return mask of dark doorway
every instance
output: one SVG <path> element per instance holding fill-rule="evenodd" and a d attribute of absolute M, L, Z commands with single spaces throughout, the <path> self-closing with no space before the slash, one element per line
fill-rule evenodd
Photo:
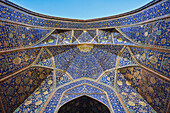
<path fill-rule="evenodd" d="M 86 96 L 81 96 L 83 97 L 80 97 L 69 102 L 65 104 L 60 108 L 58 113 L 110 113 L 109 109 L 106 107 L 107 106 L 98 101 Z"/>

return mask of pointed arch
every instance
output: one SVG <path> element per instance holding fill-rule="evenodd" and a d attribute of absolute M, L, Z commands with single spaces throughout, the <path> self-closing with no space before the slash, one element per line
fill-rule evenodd
<path fill-rule="evenodd" d="M 62 107 L 67 105 L 71 103 L 69 102 L 74 102 L 74 101 L 82 99 L 83 97 L 87 97 L 85 98 L 92 100 L 90 101 L 94 101 L 98 103 L 102 106 L 106 108 L 108 110 L 105 110 L 111 113 L 112 113 L 110 108 L 105 104 L 99 100 L 96 99 L 92 97 L 85 94 L 86 95 L 82 95 L 75 98 L 67 102 L 58 108 L 57 113 L 60 113 L 60 111 L 62 108 Z"/>

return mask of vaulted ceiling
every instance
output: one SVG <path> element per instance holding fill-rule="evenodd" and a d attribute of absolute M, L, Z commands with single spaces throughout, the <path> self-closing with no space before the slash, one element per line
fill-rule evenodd
<path fill-rule="evenodd" d="M 168 0 L 158 0 L 150 3 L 137 10 L 121 15 L 93 20 L 74 20 L 48 16 L 35 13 L 27 10 L 8 1 L 0 1 L 1 16 L 0 17 L 0 88 L 1 94 L 0 98 L 1 112 L 7 113 L 16 112 L 14 113 L 27 112 L 57 112 L 61 108 L 72 102 L 75 99 L 87 98 L 91 98 L 99 102 L 87 101 L 92 105 L 102 103 L 108 108 L 110 112 L 153 112 L 151 113 L 159 112 L 163 113 L 168 112 L 169 107 L 170 73 L 170 39 L 169 41 L 170 30 L 169 7 L 170 5 Z M 73 102 L 71 106 L 79 106 L 77 102 Z M 95 108 L 99 110 L 101 108 Z"/>

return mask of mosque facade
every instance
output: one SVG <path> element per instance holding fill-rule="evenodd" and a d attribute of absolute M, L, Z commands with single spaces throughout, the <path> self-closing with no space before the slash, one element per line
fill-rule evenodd
<path fill-rule="evenodd" d="M 170 36 L 170 0 L 154 0 L 140 8 L 129 12 L 113 16 L 101 18 L 85 20 L 63 18 L 44 15 L 33 12 L 6 0 L 1 0 L 0 3 L 0 86 L 0 113 L 87 113 L 170 113 L 170 107 Z"/>

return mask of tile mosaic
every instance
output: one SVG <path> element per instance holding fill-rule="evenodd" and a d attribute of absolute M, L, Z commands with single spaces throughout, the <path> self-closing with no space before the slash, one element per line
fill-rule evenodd
<path fill-rule="evenodd" d="M 66 92 L 65 94 L 70 93 L 104 93 L 102 91 L 91 86 L 87 85 L 82 85 L 77 87 L 76 87 Z"/>
<path fill-rule="evenodd" d="M 19 25 L 12 24 L 10 23 L 0 22 L 0 38 L 1 36 L 0 41 L 0 50 L 7 50 L 11 49 L 22 48 L 30 46 L 33 44 L 34 44 L 39 40 L 44 37 L 47 33 L 49 33 L 50 30 L 46 29 L 42 29 L 27 27 Z"/>
<path fill-rule="evenodd" d="M 92 40 L 93 39 L 87 31 L 83 31 L 83 33 L 78 37 L 78 41 L 81 43 L 90 43 Z"/>
<path fill-rule="evenodd" d="M 119 93 L 125 104 L 129 111 L 130 112 L 134 113 L 137 112 L 153 113 L 157 113 L 156 112 L 147 102 L 147 101 L 142 98 L 139 94 L 139 93 L 136 92 L 131 85 L 131 82 L 125 79 L 124 76 L 121 75 L 121 73 L 118 73 L 117 84 L 118 93 Z"/>
<path fill-rule="evenodd" d="M 19 105 L 23 103 L 26 98 L 31 95 L 36 88 L 39 87 L 40 83 L 44 80 L 45 80 L 47 76 L 51 73 L 51 71 L 50 69 L 38 68 L 30 68 L 20 73 L 15 76 L 0 83 L 1 89 L 0 89 L 2 93 L 1 97 L 3 101 L 2 100 L 4 107 L 5 111 L 9 113 L 14 111 Z"/>
<path fill-rule="evenodd" d="M 12 73 L 29 65 L 35 60 L 36 56 L 38 53 L 40 49 L 28 49 L 30 50 L 19 51 L 13 52 L 2 54 L 0 54 L 0 78 L 1 78 L 5 77 L 11 73 Z"/>
<path fill-rule="evenodd" d="M 169 42 L 170 44 L 168 34 L 170 33 L 170 29 L 169 25 L 170 21 L 169 19 L 163 19 L 165 20 L 160 20 L 155 22 L 139 25 L 131 27 L 124 28 L 120 28 L 121 31 L 127 35 L 130 39 L 139 44 L 143 45 L 156 47 L 161 48 L 170 48 Z"/>
<path fill-rule="evenodd" d="M 127 48 L 126 48 L 120 58 L 119 63 L 119 67 L 131 65 L 136 64 L 134 60 L 130 54 Z"/>
<path fill-rule="evenodd" d="M 165 16 L 170 13 L 169 8 L 169 1 L 167 0 L 163 0 L 154 5 L 150 6 L 150 7 L 143 10 L 134 14 L 125 16 L 126 17 L 117 18 L 109 20 L 96 22 L 85 23 L 81 22 L 77 23 L 77 22 L 66 21 L 56 20 L 48 20 L 43 18 L 35 17 L 26 13 L 24 13 L 13 8 L 6 6 L 2 4 L 0 6 L 1 11 L 1 15 L 0 16 L 1 20 L 8 20 L 21 23 L 37 26 L 49 27 L 64 28 L 74 28 L 78 29 L 97 28 L 104 28 L 117 26 L 134 24 L 137 23 L 144 21 L 145 21 L 156 18 L 161 16 Z"/>
<path fill-rule="evenodd" d="M 97 35 L 97 31 L 95 30 L 87 30 L 88 34 L 91 34 L 89 35 L 93 38 Z"/>
<path fill-rule="evenodd" d="M 67 31 L 61 30 L 63 31 L 58 31 L 57 42 L 58 45 L 71 44 L 72 42 L 72 31 Z"/>
<path fill-rule="evenodd" d="M 87 53 L 79 54 L 78 54 L 72 62 L 67 70 L 68 73 L 75 79 L 83 77 L 87 77 L 95 79 L 101 74 L 103 70 L 101 66 L 95 58 L 91 52 L 85 52 Z"/>
<path fill-rule="evenodd" d="M 100 78 L 100 82 L 104 83 L 111 86 L 112 87 L 114 87 L 114 81 L 115 75 L 115 71 L 112 71 L 105 73 L 101 79 Z"/>
<path fill-rule="evenodd" d="M 124 82 L 119 82 L 119 80 L 118 79 L 118 84 L 123 84 L 118 86 L 122 87 L 120 90 L 120 91 L 126 88 L 122 88 L 125 86 L 125 81 L 128 86 L 129 87 L 133 87 L 136 94 L 136 90 L 146 101 L 144 102 L 146 102 L 152 106 L 156 112 L 164 113 L 167 110 L 169 101 L 169 89 L 170 85 L 168 81 L 164 80 L 163 79 L 156 76 L 152 73 L 146 70 L 139 67 L 129 67 L 131 68 L 126 68 L 118 70 L 120 71 L 119 76 L 124 79 Z M 139 104 L 143 106 L 144 104 L 145 106 L 148 104 L 138 101 L 140 102 Z M 128 96 L 124 94 L 126 93 L 128 94 L 128 92 L 122 93 L 126 98 Z M 147 109 L 144 110 L 147 111 Z"/>
<path fill-rule="evenodd" d="M 45 49 L 44 48 L 41 54 L 38 59 L 34 65 L 38 65 L 43 66 L 54 67 L 52 65 L 52 61 L 51 56 L 47 53 Z"/>
<path fill-rule="evenodd" d="M 39 47 L 44 46 L 57 45 L 57 38 L 51 35 L 50 36 L 46 38 L 46 39 L 34 46 L 32 47 Z"/>
<path fill-rule="evenodd" d="M 168 37 L 169 33 L 169 18 L 165 18 L 170 12 L 169 8 L 170 4 L 169 0 L 161 0 L 145 9 L 135 13 L 118 18 L 110 19 L 104 21 L 82 22 L 77 22 L 60 20 L 55 20 L 33 16 L 11 7 L 7 4 L 0 3 L 0 30 L 0 50 L 3 51 L 20 48 L 31 47 L 39 47 L 44 46 L 51 52 L 54 57 L 55 71 L 51 69 L 34 67 L 27 69 L 16 75 L 1 82 L 0 88 L 2 101 L 6 112 L 13 112 L 18 113 L 22 112 L 29 113 L 39 112 L 43 106 L 45 107 L 43 111 L 45 113 L 55 112 L 57 106 L 61 106 L 70 101 L 78 97 L 81 98 L 86 95 L 88 99 L 89 105 L 94 105 L 94 99 L 99 101 L 116 113 L 126 113 L 125 105 L 129 112 L 146 112 L 153 113 L 158 112 L 162 113 L 167 111 L 169 100 L 169 82 L 140 67 L 118 68 L 117 81 L 115 84 L 115 70 L 106 73 L 100 78 L 99 82 L 94 82 L 105 70 L 114 69 L 117 61 L 117 57 L 124 46 L 129 46 L 138 62 L 147 67 L 160 73 L 164 76 L 168 78 L 170 74 L 169 62 L 170 56 L 168 51 L 162 52 L 155 49 L 157 48 L 167 50 L 169 47 L 170 38 Z M 33 48 L 19 51 L 12 52 L 0 53 L 0 79 L 31 64 L 36 57 L 40 49 Z M 44 48 L 35 65 L 53 67 L 51 57 Z M 119 67 L 122 67 L 136 64 L 133 60 L 127 49 L 120 55 Z M 155 47 L 154 50 L 145 49 L 136 47 L 142 45 Z M 94 111 L 103 112 L 107 112 L 106 109 L 96 106 Z M 44 106 L 51 93 L 56 90 L 56 91 L 46 106 Z M 56 29 L 53 33 L 46 28 L 53 27 Z M 114 88 L 117 88 L 117 91 L 124 103 L 123 105 Z M 63 91 L 67 91 L 62 100 L 60 101 Z M 80 99 L 78 104 L 72 104 L 72 106 L 81 105 L 82 100 Z M 48 33 L 52 33 L 47 38 L 43 39 Z M 140 22 L 144 22 L 147 21 L 149 22 L 138 25 Z M 83 43 L 93 43 L 91 44 L 81 44 Z M 71 76 L 75 80 L 71 81 Z M 149 21 L 155 19 L 157 20 L 150 22 Z M 102 93 L 103 90 L 107 95 Z M 93 101 L 88 98 L 93 98 Z M 159 19 L 160 17 L 165 19 Z"/>
<path fill-rule="evenodd" d="M 138 48 L 131 47 L 131 49 L 134 55 L 138 61 L 140 63 L 160 73 L 162 73 L 163 76 L 165 76 L 169 77 L 170 75 L 170 64 L 169 66 L 170 53 L 161 52 L 154 50 L 150 50 L 146 49 Z"/>
<path fill-rule="evenodd" d="M 52 71 L 49 75 L 41 84 L 31 95 L 31 96 L 28 97 L 14 112 L 14 113 L 18 113 L 23 112 L 28 113 L 32 112 L 33 113 L 39 112 L 40 109 L 45 103 L 52 92 L 54 88 L 53 87 L 53 73 Z"/>
<path fill-rule="evenodd" d="M 74 35 L 77 39 L 83 32 L 83 30 L 74 30 Z"/>
<path fill-rule="evenodd" d="M 66 83 L 71 82 L 71 81 L 65 73 L 66 72 L 61 72 L 56 70 L 55 72 L 56 80 L 56 87 L 57 87 Z"/>
<path fill-rule="evenodd" d="M 98 33 L 99 31 L 98 35 L 95 40 L 99 43 L 102 44 L 113 44 L 112 33 L 112 31 L 108 30 L 99 30 Z"/>

